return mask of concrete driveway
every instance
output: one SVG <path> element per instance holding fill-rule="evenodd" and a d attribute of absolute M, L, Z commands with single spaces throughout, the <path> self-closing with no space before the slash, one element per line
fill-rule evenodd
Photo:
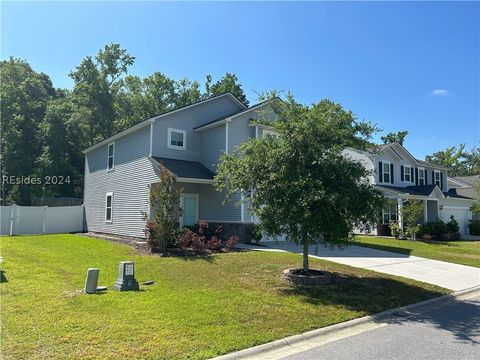
<path fill-rule="evenodd" d="M 335 262 L 356 267 L 372 270 L 393 275 L 405 277 L 432 284 L 456 291 L 467 289 L 480 285 L 480 269 L 473 267 L 407 255 L 358 246 L 350 246 L 343 250 L 333 250 L 323 247 L 316 248 L 312 245 L 308 251 L 311 257 Z M 282 251 L 302 254 L 302 247 L 286 241 L 277 242 L 261 243 L 265 246 L 259 246 L 243 244 L 238 244 L 242 247 L 262 251 Z"/>

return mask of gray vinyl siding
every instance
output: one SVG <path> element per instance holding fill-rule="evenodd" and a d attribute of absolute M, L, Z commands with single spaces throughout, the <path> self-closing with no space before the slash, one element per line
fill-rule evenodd
<path fill-rule="evenodd" d="M 145 222 L 142 217 L 142 212 L 149 213 L 148 199 L 149 195 L 149 184 L 159 180 L 152 163 L 148 158 L 149 152 L 150 127 L 146 127 L 127 135 L 115 141 L 114 171 L 107 172 L 106 168 L 107 162 L 107 145 L 91 151 L 86 156 L 85 191 L 84 199 L 86 215 L 87 229 L 91 231 L 139 237 L 144 237 L 143 229 Z M 113 208 L 112 223 L 105 223 L 105 204 L 107 192 L 113 192 Z"/>
<path fill-rule="evenodd" d="M 239 200 L 239 196 L 235 194 L 233 202 L 229 202 L 224 205 L 222 204 L 225 199 L 225 195 L 215 190 L 213 185 L 207 184 L 181 183 L 177 183 L 177 188 L 184 194 L 199 194 L 199 220 L 216 221 L 241 221 L 241 215 L 240 208 L 234 204 Z"/>
<path fill-rule="evenodd" d="M 232 199 L 224 204 L 222 204 L 225 199 L 225 194 L 221 192 L 216 191 L 212 185 L 200 185 L 200 205 L 199 212 L 202 219 L 209 221 L 241 221 L 241 211 L 240 206 L 236 206 L 236 204 L 240 198 L 240 194 L 235 194 Z"/>
<path fill-rule="evenodd" d="M 153 156 L 192 161 L 200 161 L 201 157 L 200 153 L 201 149 L 201 139 L 202 133 L 194 131 L 194 128 L 216 119 L 226 116 L 240 110 L 240 106 L 227 97 L 220 97 L 209 102 L 168 115 L 159 119 L 154 123 L 153 142 Z M 172 128 L 186 131 L 186 150 L 168 149 L 168 128 Z"/>
<path fill-rule="evenodd" d="M 244 114 L 240 115 L 232 119 L 228 126 L 228 153 L 230 154 L 242 143 L 248 140 L 248 138 L 255 137 L 255 130 L 253 126 L 249 126 L 251 118 L 254 114 L 254 111 Z"/>
<path fill-rule="evenodd" d="M 221 125 L 216 127 L 209 129 L 200 133 L 200 150 L 201 156 L 200 160 L 202 164 L 214 172 L 216 172 L 216 166 L 218 163 L 220 157 L 225 151 L 225 144 L 226 138 L 225 131 L 226 125 Z"/>

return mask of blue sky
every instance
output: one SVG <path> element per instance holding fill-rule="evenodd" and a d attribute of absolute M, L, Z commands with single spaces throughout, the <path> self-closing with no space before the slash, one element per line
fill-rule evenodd
<path fill-rule="evenodd" d="M 299 102 L 310 103 L 325 98 L 339 102 L 352 111 L 360 118 L 372 121 L 387 132 L 407 129 L 410 133 L 405 145 L 415 156 L 422 158 L 427 154 L 466 142 L 468 149 L 479 145 L 480 136 L 480 6 L 478 2 L 417 2 L 395 3 L 380 2 L 332 3 L 320 2 L 290 3 L 285 2 L 189 3 L 137 2 L 53 2 L 47 3 L 1 2 L 1 59 L 11 56 L 27 59 L 35 70 L 47 73 L 56 87 L 72 87 L 68 73 L 87 55 L 94 55 L 107 43 L 118 42 L 137 58 L 129 73 L 144 76 L 158 70 L 175 79 L 186 77 L 203 82 L 208 73 L 217 79 L 226 72 L 235 72 L 241 81 L 251 104 L 256 100 L 255 92 L 267 90 L 291 90 Z"/>

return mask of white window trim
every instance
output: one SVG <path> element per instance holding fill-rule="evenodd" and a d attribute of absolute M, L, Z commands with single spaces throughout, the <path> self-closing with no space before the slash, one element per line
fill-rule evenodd
<path fill-rule="evenodd" d="M 114 197 L 114 193 L 112 192 L 107 192 L 105 198 L 105 222 L 108 223 L 112 223 L 113 221 L 113 213 Z M 108 206 L 107 208 L 108 201 L 108 197 L 110 196 L 111 198 L 111 208 L 110 206 L 111 212 L 110 211 L 111 218 L 109 219 L 107 219 L 107 212 Z"/>
<path fill-rule="evenodd" d="M 419 166 L 418 171 L 418 183 L 421 187 L 421 180 L 423 180 L 423 185 L 426 185 L 426 175 L 425 168 L 420 168 Z M 420 174 L 422 170 L 423 172 L 423 178 Z"/>
<path fill-rule="evenodd" d="M 384 160 L 382 163 L 382 170 L 381 168 L 382 174 L 382 181 L 383 183 L 387 183 L 391 184 L 391 179 L 392 181 L 391 174 L 391 162 L 389 161 Z M 388 182 L 385 181 L 385 177 L 384 176 L 386 172 L 384 170 L 384 165 L 387 164 L 388 164 L 388 168 L 389 180 Z"/>
<path fill-rule="evenodd" d="M 441 173 L 440 171 L 434 170 L 434 183 L 440 187 L 441 187 Z M 437 173 L 438 175 L 438 185 L 437 182 Z"/>
<path fill-rule="evenodd" d="M 115 141 L 108 143 L 107 148 L 107 172 L 110 172 L 114 170 L 115 166 Z M 112 157 L 112 166 L 113 167 L 109 168 L 109 158 L 110 160 L 109 151 L 110 146 L 113 146 Z"/>
<path fill-rule="evenodd" d="M 414 178 L 413 173 L 413 167 L 409 165 L 404 165 L 404 182 L 414 183 L 413 182 Z M 406 171 L 407 167 L 409 170 L 409 174 L 410 180 L 407 181 L 406 178 Z"/>
<path fill-rule="evenodd" d="M 195 197 L 196 199 L 196 210 L 195 208 L 196 215 L 195 213 L 196 218 L 196 222 L 200 221 L 199 216 L 199 194 L 189 193 L 181 193 L 180 196 L 180 207 L 182 211 L 180 216 L 179 221 L 181 227 L 184 226 L 183 223 L 183 208 L 182 206 L 184 197 Z"/>
<path fill-rule="evenodd" d="M 395 222 L 397 222 L 399 221 L 399 217 L 397 205 L 395 204 L 388 204 L 388 210 L 387 212 L 385 208 L 383 209 L 382 210 L 382 224 L 386 224 L 389 225 L 392 220 L 392 215 L 395 214 L 395 218 L 396 218 Z M 384 222 L 385 214 L 388 214 L 389 216 L 389 222 L 387 223 Z"/>
<path fill-rule="evenodd" d="M 185 130 L 170 128 L 168 128 L 168 132 L 167 147 L 171 149 L 180 150 L 186 151 L 186 145 L 187 139 L 186 132 Z M 171 136 L 172 132 L 180 133 L 183 134 L 183 146 L 172 145 L 171 142 Z"/>

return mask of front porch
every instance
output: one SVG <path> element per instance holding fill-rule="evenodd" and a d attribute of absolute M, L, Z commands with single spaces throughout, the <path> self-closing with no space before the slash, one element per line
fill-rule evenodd
<path fill-rule="evenodd" d="M 180 195 L 180 209 L 179 226 L 192 226 L 196 224 L 201 220 L 205 220 L 212 226 L 221 225 L 223 229 L 222 236 L 238 235 L 243 240 L 248 240 L 249 235 L 253 226 L 253 222 L 246 206 L 237 204 L 241 201 L 240 194 L 236 194 L 227 202 L 225 194 L 216 190 L 214 184 L 214 180 L 215 173 L 199 162 L 154 157 L 153 160 L 157 166 L 166 168 L 176 178 L 175 189 L 179 191 Z"/>
<path fill-rule="evenodd" d="M 382 191 L 388 200 L 388 205 L 382 211 L 380 222 L 377 226 L 377 235 L 384 236 L 391 236 L 390 225 L 393 222 L 397 223 L 402 229 L 404 225 L 404 220 L 402 217 L 402 211 L 403 207 L 407 202 L 416 200 L 423 202 L 423 213 L 417 221 L 420 225 L 436 221 L 441 220 L 440 212 L 441 208 L 440 201 L 445 198 L 442 191 L 435 185 L 428 185 L 426 186 L 418 186 L 406 188 L 398 188 L 383 186 L 377 186 L 378 189 Z"/>

